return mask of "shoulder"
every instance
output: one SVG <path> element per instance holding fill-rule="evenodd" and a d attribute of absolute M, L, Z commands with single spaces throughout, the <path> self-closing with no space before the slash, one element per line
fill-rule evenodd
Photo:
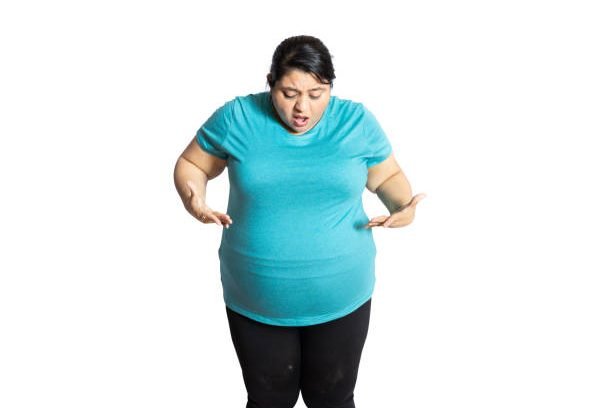
<path fill-rule="evenodd" d="M 227 99 L 218 106 L 217 110 L 224 110 L 229 112 L 233 112 L 237 109 L 241 109 L 252 108 L 255 106 L 260 106 L 265 100 L 267 92 L 262 92 L 258 93 L 253 93 L 242 95 L 235 96 L 231 99 Z"/>
<path fill-rule="evenodd" d="M 380 138 L 384 133 L 376 116 L 369 108 L 366 104 L 360 101 L 340 98 L 336 98 L 336 106 L 335 111 L 337 112 L 336 119 L 340 122 L 347 123 L 352 129 L 360 129 L 360 131 L 365 137 L 372 138 Z"/>
<path fill-rule="evenodd" d="M 253 93 L 237 96 L 232 100 L 228 102 L 231 106 L 232 112 L 235 118 L 244 120 L 247 118 L 252 118 L 258 116 L 266 116 L 270 114 L 270 94 L 267 90 L 262 92 Z"/>
<path fill-rule="evenodd" d="M 267 90 L 262 92 L 245 94 L 234 97 L 235 98 L 228 102 L 234 105 L 245 108 L 253 108 L 262 106 L 269 101 L 270 94 Z"/>
<path fill-rule="evenodd" d="M 333 95 L 330 98 L 330 107 L 331 115 L 344 120 L 361 118 L 366 110 L 367 110 L 362 102 L 357 101 L 350 99 L 343 98 Z"/>

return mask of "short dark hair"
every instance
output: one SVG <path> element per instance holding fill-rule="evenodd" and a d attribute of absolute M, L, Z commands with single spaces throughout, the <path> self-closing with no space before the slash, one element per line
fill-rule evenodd
<path fill-rule="evenodd" d="M 287 38 L 278 45 L 273 55 L 270 71 L 267 77 L 267 83 L 270 88 L 274 87 L 276 81 L 283 77 L 287 72 L 293 69 L 298 69 L 312 74 L 322 83 L 328 84 L 332 87 L 335 76 L 332 58 L 327 48 L 322 41 L 315 37 L 306 35 L 300 35 Z"/>

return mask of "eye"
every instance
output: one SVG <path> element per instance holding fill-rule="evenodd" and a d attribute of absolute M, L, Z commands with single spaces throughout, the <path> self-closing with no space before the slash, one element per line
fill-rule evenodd
<path fill-rule="evenodd" d="M 322 95 L 312 96 L 311 94 L 311 98 L 314 99 L 319 99 L 321 96 Z"/>
<path fill-rule="evenodd" d="M 295 95 L 289 95 L 285 93 L 283 93 L 286 98 L 291 99 L 295 97 L 297 95 L 293 94 Z"/>

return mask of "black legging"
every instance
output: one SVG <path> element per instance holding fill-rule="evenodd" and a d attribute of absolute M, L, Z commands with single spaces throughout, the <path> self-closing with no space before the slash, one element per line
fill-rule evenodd
<path fill-rule="evenodd" d="M 353 392 L 355 387 L 362 350 L 366 339 L 369 325 L 371 298 L 355 311 L 343 317 L 324 323 L 307 326 L 279 326 L 264 324 L 237 313 L 226 307 L 231 336 L 241 368 L 248 395 L 247 408 L 290 408 L 295 406 L 301 390 L 304 403 L 310 408 L 354 408 Z"/>

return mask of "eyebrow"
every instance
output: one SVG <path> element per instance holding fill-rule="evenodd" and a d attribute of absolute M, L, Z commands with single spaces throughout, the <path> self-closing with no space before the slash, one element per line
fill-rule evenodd
<path fill-rule="evenodd" d="M 301 93 L 300 91 L 292 87 L 285 86 L 280 88 L 283 90 L 289 90 L 294 91 L 300 93 Z M 315 88 L 309 90 L 311 91 L 324 90 L 326 89 L 322 87 L 319 87 Z"/>

